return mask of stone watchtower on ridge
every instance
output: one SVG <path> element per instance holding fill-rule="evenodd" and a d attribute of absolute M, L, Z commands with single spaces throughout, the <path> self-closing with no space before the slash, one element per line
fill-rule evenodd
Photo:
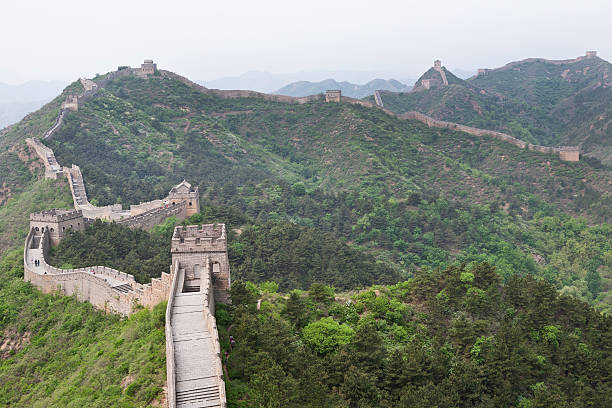
<path fill-rule="evenodd" d="M 186 216 L 188 217 L 194 214 L 199 212 L 199 191 L 198 186 L 194 187 L 189 183 L 184 180 L 181 183 L 171 189 L 168 198 L 170 204 L 174 205 L 180 202 L 185 202 L 186 206 Z"/>
<path fill-rule="evenodd" d="M 58 245 L 68 230 L 81 231 L 85 230 L 86 223 L 81 210 L 72 210 L 53 209 L 37 213 L 30 214 L 30 228 L 34 230 L 34 235 L 41 235 L 47 230 L 50 240 L 52 246 Z"/>
<path fill-rule="evenodd" d="M 178 261 L 178 269 L 184 271 L 184 279 L 182 288 L 176 288 L 181 292 L 198 292 L 207 290 L 200 285 L 206 281 L 204 274 L 209 274 L 215 302 L 228 303 L 228 291 L 231 284 L 225 224 L 208 224 L 204 225 L 177 226 L 174 230 L 171 247 L 173 269 Z M 171 274 L 176 274 L 177 270 L 172 270 Z"/>
<path fill-rule="evenodd" d="M 153 75 L 157 69 L 157 67 L 153 60 L 144 60 L 144 62 L 141 66 L 141 71 L 142 75 Z"/>
<path fill-rule="evenodd" d="M 341 102 L 341 90 L 327 90 L 325 93 L 325 101 L 328 102 Z"/>

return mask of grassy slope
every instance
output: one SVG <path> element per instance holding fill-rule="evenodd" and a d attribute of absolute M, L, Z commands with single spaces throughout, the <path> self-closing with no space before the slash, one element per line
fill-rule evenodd
<path fill-rule="evenodd" d="M 23 281 L 22 251 L 16 250 L 6 254 L 0 262 L 0 344 L 19 342 L 20 347 L 4 350 L 0 359 L 0 406 L 11 407 L 145 407 L 161 396 L 165 381 L 165 340 L 164 327 L 165 303 L 160 304 L 151 311 L 144 310 L 126 319 L 96 311 L 92 306 L 71 297 L 42 294 Z"/>

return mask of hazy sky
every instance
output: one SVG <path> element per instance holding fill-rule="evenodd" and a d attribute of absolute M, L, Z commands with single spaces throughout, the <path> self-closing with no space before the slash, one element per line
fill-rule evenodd
<path fill-rule="evenodd" d="M 196 80 L 208 80 L 255 70 L 278 73 L 320 70 L 363 70 L 391 73 L 397 76 L 418 76 L 439 57 L 448 68 L 497 67 L 510 61 L 535 56 L 556 59 L 576 57 L 591 49 L 597 50 L 602 58 L 612 61 L 612 0 L 540 0 L 486 1 L 466 0 L 440 1 L 336 0 L 279 1 L 275 0 L 147 0 L 0 0 L 0 82 L 16 83 L 32 79 L 55 79 L 70 80 L 115 69 L 119 65 L 138 66 L 144 58 L 153 58 L 160 68 L 169 69 Z"/>

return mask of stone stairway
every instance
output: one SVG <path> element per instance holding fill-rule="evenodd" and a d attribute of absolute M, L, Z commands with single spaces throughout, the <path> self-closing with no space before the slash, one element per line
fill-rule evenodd
<path fill-rule="evenodd" d="M 200 292 L 184 292 L 176 294 L 172 308 L 171 321 L 174 349 L 176 393 L 176 407 L 193 408 L 216 407 L 222 407 L 215 369 L 217 358 L 213 345 L 213 339 L 207 328 L 205 317 L 205 294 Z"/>
<path fill-rule="evenodd" d="M 440 74 L 444 85 L 448 85 L 448 83 L 447 78 L 445 73 L 444 68 L 438 68 L 440 69 L 436 69 Z"/>
<path fill-rule="evenodd" d="M 379 89 L 374 91 L 374 96 L 376 105 L 380 107 L 384 107 L 380 93 Z"/>
<path fill-rule="evenodd" d="M 131 291 L 132 291 L 132 289 L 131 285 L 126 283 L 127 284 L 122 284 L 117 286 L 113 286 L 112 289 L 116 290 L 122 293 L 127 293 Z"/>
<path fill-rule="evenodd" d="M 62 124 L 64 118 L 66 114 L 66 110 L 65 109 L 61 109 L 57 119 L 53 126 L 48 130 L 45 133 L 42 137 L 42 139 L 46 139 L 52 136 L 59 128 Z"/>

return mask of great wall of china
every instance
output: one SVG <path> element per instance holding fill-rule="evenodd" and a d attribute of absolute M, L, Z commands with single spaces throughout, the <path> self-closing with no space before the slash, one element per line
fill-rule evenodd
<path fill-rule="evenodd" d="M 199 190 L 185 181 L 174 187 L 166 198 L 131 206 L 126 211 L 118 204 L 98 208 L 89 202 L 80 168 L 76 164 L 66 168 L 59 165 L 52 150 L 36 139 L 26 139 L 28 147 L 38 155 L 45 168 L 45 178 L 54 179 L 65 176 L 68 180 L 74 203 L 74 210 L 54 209 L 30 215 L 30 229 L 24 245 L 24 279 L 45 292 L 57 292 L 74 296 L 106 311 L 129 316 L 137 305 L 149 307 L 167 299 L 166 322 L 167 395 L 169 407 L 227 407 L 218 336 L 214 315 L 215 301 L 228 302 L 228 290 L 231 284 L 225 228 L 224 224 L 180 227 L 175 228 L 171 244 L 172 262 L 169 273 L 162 272 L 160 278 L 153 278 L 150 284 L 138 284 L 132 275 L 103 266 L 96 266 L 74 269 L 60 269 L 48 264 L 48 249 L 60 242 L 66 230 L 83 230 L 96 219 L 110 220 L 135 228 L 150 228 L 171 216 L 183 219 L 199 211 Z M 556 148 L 532 145 L 506 134 L 438 120 L 417 112 L 410 112 L 399 115 L 385 108 L 379 91 L 375 91 L 375 103 L 341 96 L 338 90 L 300 98 L 241 90 L 229 91 L 208 89 L 172 72 L 159 70 L 150 59 L 139 68 L 122 67 L 95 82 L 87 79 L 80 80 L 84 90 L 79 96 L 70 95 L 62 105 L 55 123 L 42 135 L 42 139 L 49 139 L 60 129 L 66 115 L 71 111 L 78 111 L 80 105 L 91 98 L 112 79 L 130 75 L 142 77 L 158 74 L 166 78 L 175 79 L 203 92 L 224 98 L 242 98 L 255 97 L 277 102 L 302 103 L 313 101 L 341 102 L 382 109 L 386 114 L 401 119 L 421 121 L 429 126 L 460 131 L 477 136 L 491 137 L 524 148 L 542 153 L 557 154 L 562 160 L 579 161 L 579 151 L 577 147 Z"/>
<path fill-rule="evenodd" d="M 89 202 L 80 168 L 73 164 L 70 168 L 59 165 L 52 150 L 36 139 L 26 139 L 27 146 L 38 155 L 45 168 L 44 178 L 53 179 L 64 176 L 68 179 L 75 210 L 54 209 L 30 215 L 30 229 L 24 244 L 24 279 L 46 293 L 54 292 L 76 296 L 79 300 L 89 302 L 97 308 L 127 316 L 140 306 L 151 307 L 167 299 L 166 322 L 167 398 L 169 407 L 227 407 L 221 359 L 221 352 L 214 315 L 215 301 L 228 302 L 230 276 L 225 224 L 176 227 L 173 235 L 171 248 L 172 260 L 169 273 L 162 272 L 160 278 L 153 278 L 149 284 L 139 284 L 132 275 L 104 266 L 95 266 L 73 269 L 59 269 L 47 263 L 50 246 L 57 245 L 68 231 L 82 231 L 96 219 L 111 220 L 132 228 L 151 228 L 171 216 L 183 219 L 199 211 L 199 190 L 185 181 L 172 188 L 166 198 L 130 206 L 130 210 L 123 210 L 120 204 L 97 208 Z M 52 137 L 61 126 L 68 112 L 78 110 L 80 104 L 91 98 L 112 78 L 132 74 L 146 77 L 156 72 L 156 68 L 152 61 L 145 62 L 140 69 L 125 68 L 110 74 L 99 83 L 81 78 L 84 91 L 81 95 L 68 97 L 62 105 L 57 119 L 51 128 L 42 135 L 43 140 Z"/>

